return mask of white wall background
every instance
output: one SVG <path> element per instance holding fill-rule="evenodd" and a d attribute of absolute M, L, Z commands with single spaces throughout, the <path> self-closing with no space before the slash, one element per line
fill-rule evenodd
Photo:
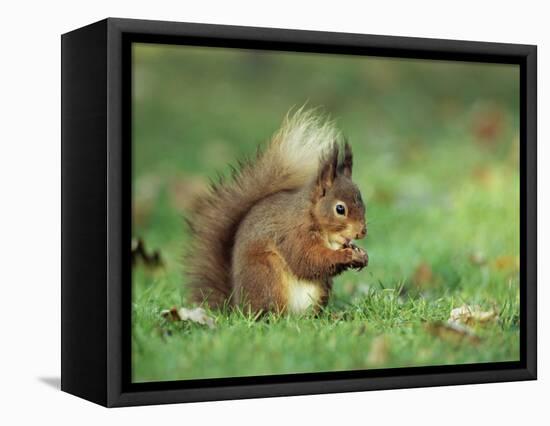
<path fill-rule="evenodd" d="M 539 196 L 539 382 L 532 382 L 236 401 L 107 410 L 59 391 L 51 385 L 57 383 L 60 370 L 60 34 L 108 16 L 349 32 L 538 44 L 539 50 L 539 194 L 547 193 L 546 186 L 550 184 L 549 126 L 550 102 L 546 78 L 550 73 L 550 40 L 545 2 L 526 0 L 519 2 L 464 0 L 452 2 L 426 1 L 307 1 L 169 1 L 23 1 L 3 2 L 1 7 L 0 103 L 2 107 L 0 131 L 0 346 L 0 424 L 28 424 L 32 422 L 87 425 L 106 424 L 244 424 L 392 424 L 457 425 L 543 423 L 549 419 L 550 374 L 547 362 L 549 357 L 549 293 L 544 284 L 550 279 L 547 257 L 549 247 L 550 196 Z"/>

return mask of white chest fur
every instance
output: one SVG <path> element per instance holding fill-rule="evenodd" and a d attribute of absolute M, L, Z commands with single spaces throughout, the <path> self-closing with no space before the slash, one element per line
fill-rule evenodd
<path fill-rule="evenodd" d="M 293 277 L 288 280 L 288 301 L 287 308 L 292 313 L 302 313 L 311 307 L 319 304 L 322 295 L 319 285 L 313 282 L 302 280 Z"/>

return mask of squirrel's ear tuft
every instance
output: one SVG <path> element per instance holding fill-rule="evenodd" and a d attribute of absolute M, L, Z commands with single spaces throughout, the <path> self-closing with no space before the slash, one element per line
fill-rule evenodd
<path fill-rule="evenodd" d="M 320 198 L 325 195 L 327 191 L 331 188 L 337 175 L 338 161 L 338 146 L 335 144 L 330 153 L 321 161 L 317 178 L 314 194 L 314 198 Z"/>
<path fill-rule="evenodd" d="M 347 141 L 346 141 L 344 145 L 344 154 L 342 162 L 338 168 L 338 172 L 343 174 L 350 179 L 352 175 L 353 156 L 351 147 Z"/>

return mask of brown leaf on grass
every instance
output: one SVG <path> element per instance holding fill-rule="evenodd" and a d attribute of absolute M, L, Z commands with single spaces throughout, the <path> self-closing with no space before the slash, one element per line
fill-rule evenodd
<path fill-rule="evenodd" d="M 168 320 L 175 321 L 189 321 L 203 325 L 207 326 L 211 329 L 215 328 L 215 319 L 208 315 L 204 309 L 199 307 L 195 308 L 185 308 L 183 307 L 179 308 L 173 307 L 172 309 L 166 310 L 161 311 L 161 316 Z"/>
<path fill-rule="evenodd" d="M 425 325 L 426 330 L 431 334 L 441 339 L 454 344 L 458 344 L 463 342 L 467 342 L 471 344 L 476 345 L 480 343 L 481 339 L 468 327 L 459 323 L 453 322 L 449 322 L 445 323 L 440 321 L 432 322 Z"/>
<path fill-rule="evenodd" d="M 132 265 L 134 266 L 141 262 L 147 267 L 155 269 L 163 266 L 163 261 L 161 257 L 160 252 L 157 250 L 150 252 L 146 249 L 145 244 L 141 238 L 133 238 L 131 242 L 131 257 Z"/>
<path fill-rule="evenodd" d="M 459 323 L 469 325 L 481 324 L 485 324 L 497 320 L 498 316 L 495 310 L 492 309 L 488 311 L 482 311 L 479 306 L 470 306 L 465 304 L 460 307 L 452 309 L 450 315 L 449 322 Z"/>
<path fill-rule="evenodd" d="M 422 288 L 426 287 L 434 282 L 434 275 L 431 267 L 427 262 L 422 262 L 416 268 L 412 278 L 413 283 L 417 286 Z"/>
<path fill-rule="evenodd" d="M 174 307 L 170 309 L 162 310 L 160 313 L 163 318 L 170 321 L 180 321 L 181 319 L 178 312 L 178 308 Z"/>
<path fill-rule="evenodd" d="M 499 271 L 504 271 L 509 270 L 514 271 L 519 270 L 519 256 L 504 255 L 496 258 L 491 262 L 491 266 L 495 269 Z"/>
<path fill-rule="evenodd" d="M 505 116 L 502 110 L 496 105 L 487 105 L 478 109 L 473 119 L 472 130 L 476 139 L 479 144 L 489 147 L 495 146 L 498 141 L 498 138 L 502 135 L 505 125 Z"/>
<path fill-rule="evenodd" d="M 370 350 L 367 361 L 371 365 L 379 366 L 384 364 L 387 362 L 389 355 L 389 344 L 388 340 L 385 335 L 381 335 L 374 338 L 371 345 Z"/>

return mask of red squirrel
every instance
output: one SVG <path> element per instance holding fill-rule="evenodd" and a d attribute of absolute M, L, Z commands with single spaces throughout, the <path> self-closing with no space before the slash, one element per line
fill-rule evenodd
<path fill-rule="evenodd" d="M 366 236 L 365 208 L 359 188 L 352 180 L 352 150 L 332 124 L 319 118 L 311 111 L 298 110 L 293 116 L 287 116 L 282 126 L 263 151 L 259 150 L 255 158 L 239 163 L 230 179 L 211 185 L 210 190 L 196 198 L 187 220 L 191 235 L 191 242 L 185 260 L 186 270 L 190 283 L 193 301 L 214 308 L 229 306 L 241 306 L 252 312 L 302 313 L 310 309 L 318 310 L 327 304 L 332 288 L 332 278 L 350 268 L 360 269 L 368 265 L 368 254 L 352 242 Z"/>

